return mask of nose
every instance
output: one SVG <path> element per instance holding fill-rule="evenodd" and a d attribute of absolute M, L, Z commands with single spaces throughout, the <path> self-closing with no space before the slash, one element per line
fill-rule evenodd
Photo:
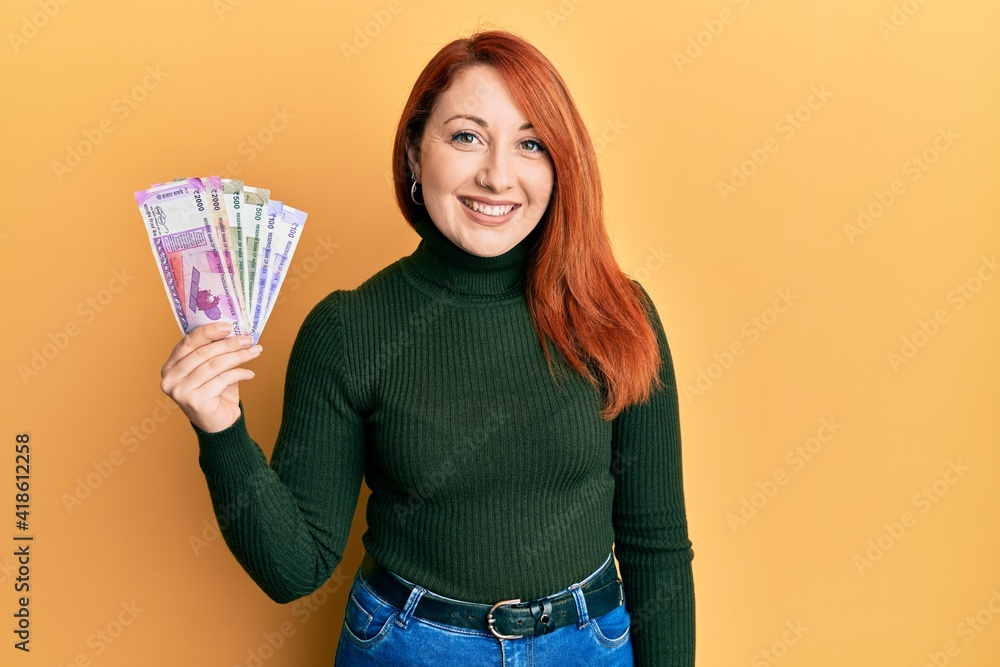
<path fill-rule="evenodd" d="M 510 188 L 515 180 L 511 158 L 505 151 L 492 148 L 487 153 L 484 167 L 485 171 L 485 180 L 486 186 L 496 192 L 501 192 Z M 484 178 L 480 177 L 480 185 Z"/>

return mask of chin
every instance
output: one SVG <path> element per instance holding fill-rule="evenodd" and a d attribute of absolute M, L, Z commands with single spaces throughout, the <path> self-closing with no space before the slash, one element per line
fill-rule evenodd
<path fill-rule="evenodd" d="M 477 226 L 472 222 L 472 227 L 466 227 L 460 239 L 461 243 L 455 243 L 468 253 L 485 257 L 491 257 L 505 253 L 516 245 L 516 240 L 511 239 L 510 230 L 493 230 Z"/>
<path fill-rule="evenodd" d="M 497 244 L 475 244 L 470 248 L 463 248 L 468 252 L 475 255 L 483 257 L 494 257 L 505 253 L 517 244 L 495 243 Z"/>

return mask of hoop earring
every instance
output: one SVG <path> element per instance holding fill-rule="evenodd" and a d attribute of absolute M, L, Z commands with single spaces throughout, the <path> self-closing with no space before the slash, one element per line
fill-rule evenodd
<path fill-rule="evenodd" d="M 420 206 L 424 206 L 424 201 L 417 201 L 416 196 L 416 191 L 417 183 L 415 174 L 411 174 L 411 178 L 413 182 L 411 186 L 410 195 L 411 193 L 411 199 L 416 205 Z"/>

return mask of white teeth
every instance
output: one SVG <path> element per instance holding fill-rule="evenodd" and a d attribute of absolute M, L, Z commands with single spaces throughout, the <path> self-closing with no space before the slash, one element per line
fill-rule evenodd
<path fill-rule="evenodd" d="M 500 216 L 509 213 L 516 205 L 496 206 L 491 206 L 485 205 L 477 201 L 464 198 L 462 198 L 462 202 L 467 206 L 478 212 L 482 213 L 489 216 Z"/>

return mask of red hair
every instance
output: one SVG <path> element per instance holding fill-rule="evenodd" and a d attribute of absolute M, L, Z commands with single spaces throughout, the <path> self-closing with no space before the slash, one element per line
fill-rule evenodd
<path fill-rule="evenodd" d="M 506 31 L 488 30 L 446 44 L 428 63 L 418 77 L 403 109 L 396 133 L 392 156 L 395 196 L 402 213 L 410 224 L 429 214 L 411 200 L 406 141 L 418 144 L 438 97 L 448 88 L 458 73 L 470 66 L 484 64 L 496 68 L 552 159 L 555 174 L 552 197 L 539 225 L 544 225 L 542 234 L 529 256 L 525 298 L 551 373 L 552 361 L 546 339 L 550 339 L 570 366 L 589 382 L 605 392 L 601 418 L 611 420 L 632 403 L 645 402 L 655 388 L 660 386 L 657 337 L 644 302 L 644 290 L 621 270 L 614 257 L 605 226 L 602 190 L 593 142 L 565 84 L 552 64 L 539 50 L 521 38 Z"/>

